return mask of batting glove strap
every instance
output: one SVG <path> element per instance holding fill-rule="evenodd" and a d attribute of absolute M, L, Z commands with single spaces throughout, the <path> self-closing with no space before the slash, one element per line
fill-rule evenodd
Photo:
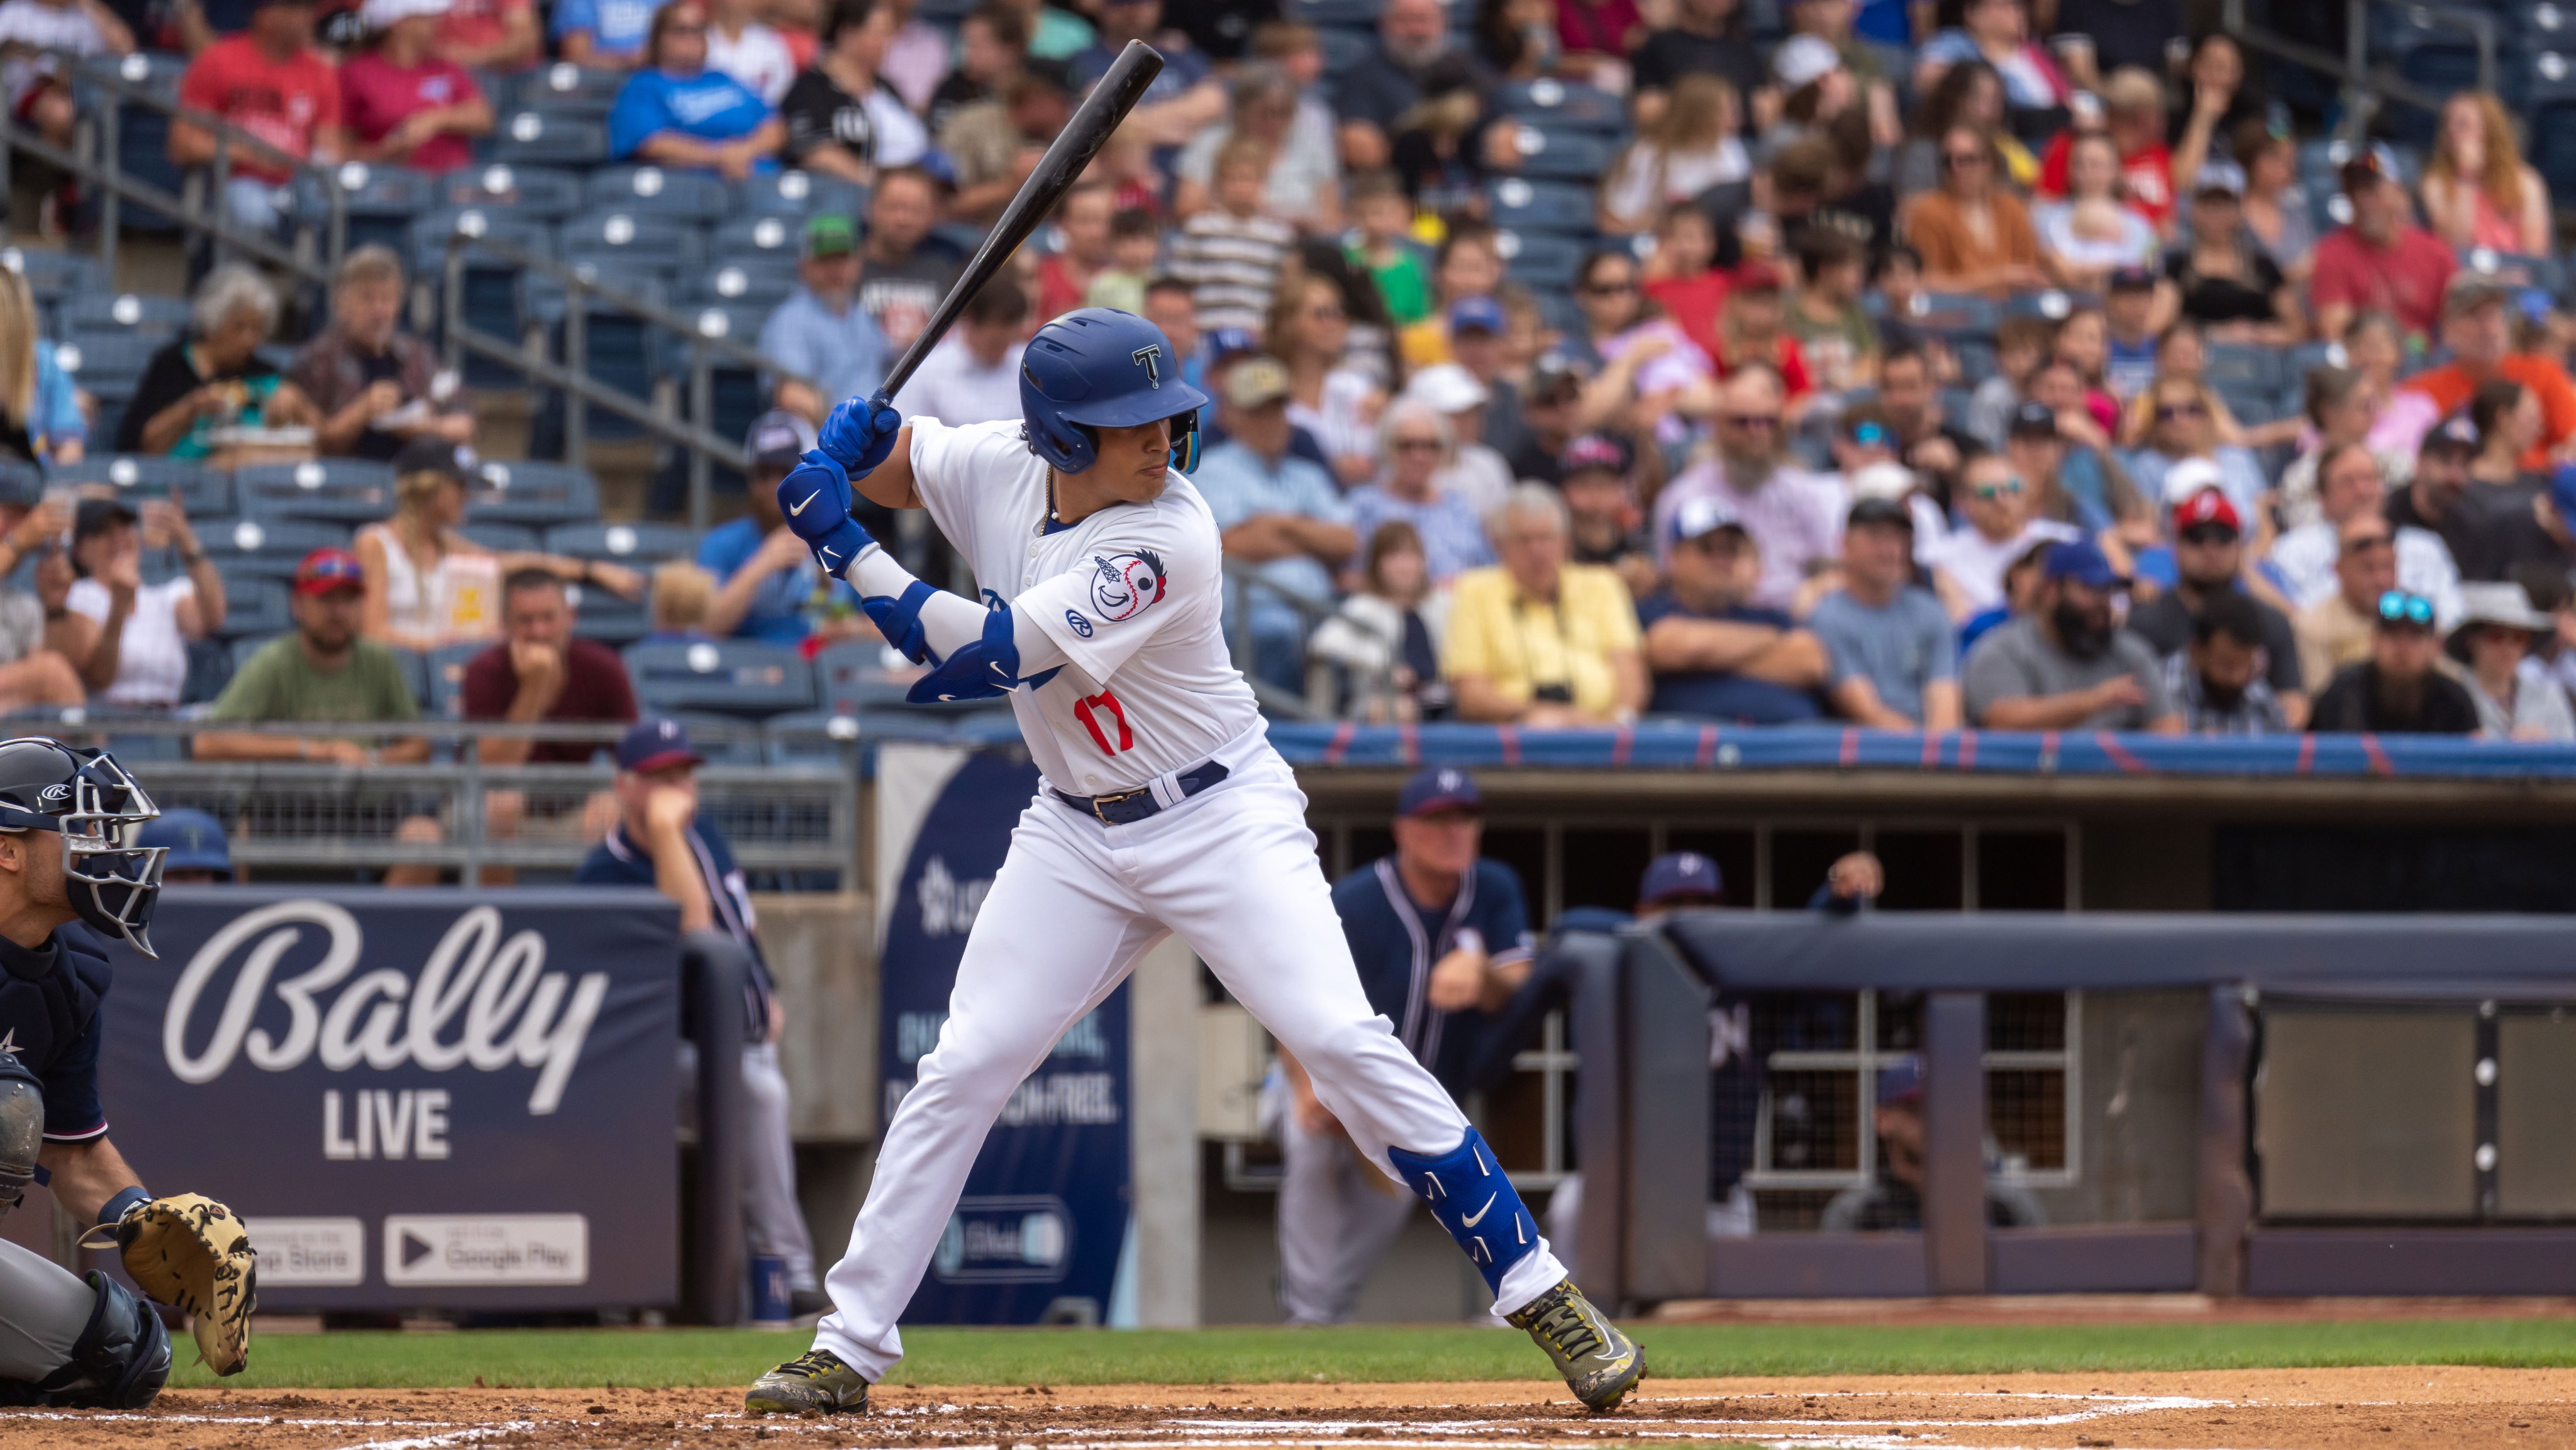
<path fill-rule="evenodd" d="M 809 539 L 815 558 L 826 574 L 839 579 L 865 551 L 876 547 L 876 542 L 868 532 L 845 513 L 822 536 Z"/>
<path fill-rule="evenodd" d="M 851 478 L 863 477 L 889 458 L 902 423 L 901 415 L 890 407 L 874 408 L 867 398 L 853 397 L 842 402 L 830 413 L 819 433 L 820 450 L 840 464 Z"/>

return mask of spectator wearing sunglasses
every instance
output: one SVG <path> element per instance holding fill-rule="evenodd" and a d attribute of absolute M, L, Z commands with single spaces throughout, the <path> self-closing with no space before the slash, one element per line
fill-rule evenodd
<path fill-rule="evenodd" d="M 1751 602 L 1767 608 L 1788 609 L 1806 578 L 1835 562 L 1839 554 L 1841 524 L 1838 489 L 1832 483 L 1788 462 L 1784 433 L 1784 391 L 1778 376 L 1764 363 L 1746 363 L 1718 387 L 1714 454 L 1673 479 L 1656 499 L 1656 534 L 1668 565 L 1680 510 L 1693 500 L 1716 500 L 1742 526 L 1761 554 L 1761 571 Z"/>
<path fill-rule="evenodd" d="M 1902 228 L 1923 259 L 1924 283 L 1934 291 L 1984 294 L 2001 298 L 2015 291 L 2047 286 L 2037 239 L 2028 211 L 2018 199 L 1997 184 L 1994 147 L 1980 130 L 1960 124 L 1944 134 L 1940 140 L 1942 188 L 1916 196 L 1906 209 Z"/>
<path fill-rule="evenodd" d="M 2241 518 L 2221 488 L 2206 485 L 2173 506 L 2172 525 L 2177 578 L 2172 588 L 2132 610 L 2126 626 L 2167 659 L 2170 683 L 2175 662 L 2193 655 L 2186 668 L 2198 670 L 2211 647 L 2219 654 L 2219 694 L 2194 697 L 2177 689 L 2192 733 L 2269 733 L 2234 728 L 2230 720 L 2213 729 L 2195 713 L 2202 707 L 2228 711 L 2224 681 L 2235 673 L 2229 643 L 2207 641 L 2199 631 L 2212 605 L 2223 598 L 2243 601 L 2227 608 L 2233 638 L 2255 652 L 2265 690 L 2283 720 L 2273 731 L 2303 726 L 2311 704 L 2301 669 L 2296 633 L 2287 615 L 2245 592 L 2240 576 L 2245 564 Z"/>
<path fill-rule="evenodd" d="M 2381 463 L 2364 443 L 2333 445 L 2321 456 L 2317 472 L 2320 520 L 2283 532 L 2264 561 L 2265 573 L 2295 606 L 2303 608 L 2330 597 L 2338 588 L 2334 565 L 2340 553 L 2338 529 L 2343 522 L 2360 515 L 2385 516 L 2386 495 Z M 2445 626 L 2457 618 L 2459 610 L 2459 571 L 2440 535 L 2424 529 L 2400 525 L 2394 532 L 2398 586 L 2433 600 Z"/>
<path fill-rule="evenodd" d="M 2249 449 L 2220 441 L 2218 400 L 2203 381 L 2167 373 L 2159 376 L 2148 391 L 2149 420 L 2145 446 L 2122 460 L 2139 489 L 2150 498 L 2172 498 L 2175 491 L 2167 487 L 2166 474 L 2187 459 L 2202 459 L 2216 466 L 2221 483 L 2241 517 L 2257 518 L 2257 506 L 2271 487 L 2260 463 Z"/>
<path fill-rule="evenodd" d="M 2336 593 L 2299 611 L 2294 618 L 2303 681 L 2311 694 L 2321 692 L 2341 669 L 2368 659 L 2379 599 L 2397 588 L 2398 575 L 2393 526 L 2382 516 L 2363 513 L 2345 521 L 2337 529 Z"/>
<path fill-rule="evenodd" d="M 2168 691 L 2162 665 L 2144 640 L 2119 628 L 2114 604 L 2130 585 L 2091 540 L 2056 544 L 2048 556 L 2031 614 L 2008 621 L 1987 633 L 1969 654 L 1962 672 L 1968 719 L 1981 728 L 2021 730 L 2121 730 L 2178 733 L 2183 725 Z"/>
<path fill-rule="evenodd" d="M 2068 542 L 2082 537 L 2080 529 L 2035 516 L 2027 483 L 2001 455 L 1983 454 L 1968 461 L 1956 497 L 1967 526 L 1954 530 L 1926 553 L 1937 594 L 1953 621 L 1963 623 L 2004 603 L 2006 568 L 2038 541 Z"/>
<path fill-rule="evenodd" d="M 2318 698 L 2310 729 L 2319 733 L 2424 734 L 2470 734 L 2480 730 L 2480 713 L 2468 689 L 2437 667 L 2442 647 L 2432 600 L 2402 589 L 2391 589 L 2381 594 L 2374 606 L 2367 659 L 2341 668 Z"/>

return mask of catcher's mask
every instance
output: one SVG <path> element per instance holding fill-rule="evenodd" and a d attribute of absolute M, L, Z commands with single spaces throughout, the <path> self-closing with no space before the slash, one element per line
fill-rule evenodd
<path fill-rule="evenodd" d="M 104 934 L 122 939 L 147 956 L 156 956 L 146 931 L 160 890 L 165 848 L 139 845 L 140 831 L 160 813 L 140 784 L 106 751 L 78 749 L 39 736 L 0 741 L 0 832 L 51 831 L 62 837 L 66 893 L 79 918 Z"/>

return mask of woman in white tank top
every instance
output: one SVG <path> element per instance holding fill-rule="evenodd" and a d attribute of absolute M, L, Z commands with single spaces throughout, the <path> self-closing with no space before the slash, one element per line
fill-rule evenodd
<path fill-rule="evenodd" d="M 354 546 L 365 573 L 364 634 L 389 646 L 424 651 L 496 637 L 501 633 L 501 584 L 510 574 L 531 568 L 568 581 L 595 585 L 630 600 L 643 594 L 642 576 L 621 566 L 541 553 L 494 552 L 458 532 L 467 505 L 466 451 L 443 440 L 424 438 L 408 444 L 396 461 L 396 511 L 388 521 L 359 529 Z"/>

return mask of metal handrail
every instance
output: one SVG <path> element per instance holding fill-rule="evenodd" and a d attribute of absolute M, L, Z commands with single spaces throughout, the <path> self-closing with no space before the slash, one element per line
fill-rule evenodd
<path fill-rule="evenodd" d="M 566 460 L 576 467 L 586 466 L 586 406 L 599 406 L 689 451 L 689 522 L 703 530 L 709 522 L 712 463 L 748 473 L 749 460 L 738 444 L 706 429 L 712 403 L 713 358 L 753 367 L 778 378 L 811 384 L 743 343 L 706 333 L 701 324 L 675 311 L 585 275 L 581 269 L 492 238 L 459 229 L 448 235 L 442 304 L 448 366 L 454 368 L 467 350 L 507 365 L 567 394 Z M 688 375 L 691 421 L 682 421 L 647 401 L 598 383 L 579 367 L 587 355 L 587 299 L 594 298 L 616 310 L 687 339 L 690 349 Z M 564 287 L 566 299 L 564 358 L 560 364 L 532 354 L 523 343 L 482 332 L 465 322 L 463 277 L 467 251 L 481 252 L 524 275 L 545 275 Z"/>
<path fill-rule="evenodd" d="M 2343 56 L 2254 27 L 2246 17 L 2246 0 L 2224 0 L 2221 27 L 2241 45 L 2332 77 L 2340 83 L 2338 135 L 2346 141 L 2359 142 L 2383 98 L 2438 114 L 2448 97 L 2420 88 L 2383 66 L 2374 68 L 2369 57 L 2369 0 L 2346 0 L 2346 42 Z M 2497 33 L 2492 15 L 2437 5 L 2415 5 L 2436 21 L 2471 31 L 2479 48 L 2479 89 L 2495 92 Z"/>
<path fill-rule="evenodd" d="M 1297 696 L 1261 678 L 1254 667 L 1258 659 L 1252 640 L 1248 597 L 1246 607 L 1235 609 L 1228 630 L 1228 645 L 1236 667 L 1253 689 L 1257 702 L 1266 710 L 1297 720 L 1322 718 L 1331 712 L 1321 697 L 1324 682 L 1309 660 L 1307 695 Z M 1328 599 L 1320 599 L 1266 578 L 1257 572 L 1258 566 L 1228 555 L 1221 560 L 1226 584 L 1245 594 L 1257 589 L 1283 602 L 1299 615 L 1301 638 L 1336 613 L 1337 606 Z"/>

